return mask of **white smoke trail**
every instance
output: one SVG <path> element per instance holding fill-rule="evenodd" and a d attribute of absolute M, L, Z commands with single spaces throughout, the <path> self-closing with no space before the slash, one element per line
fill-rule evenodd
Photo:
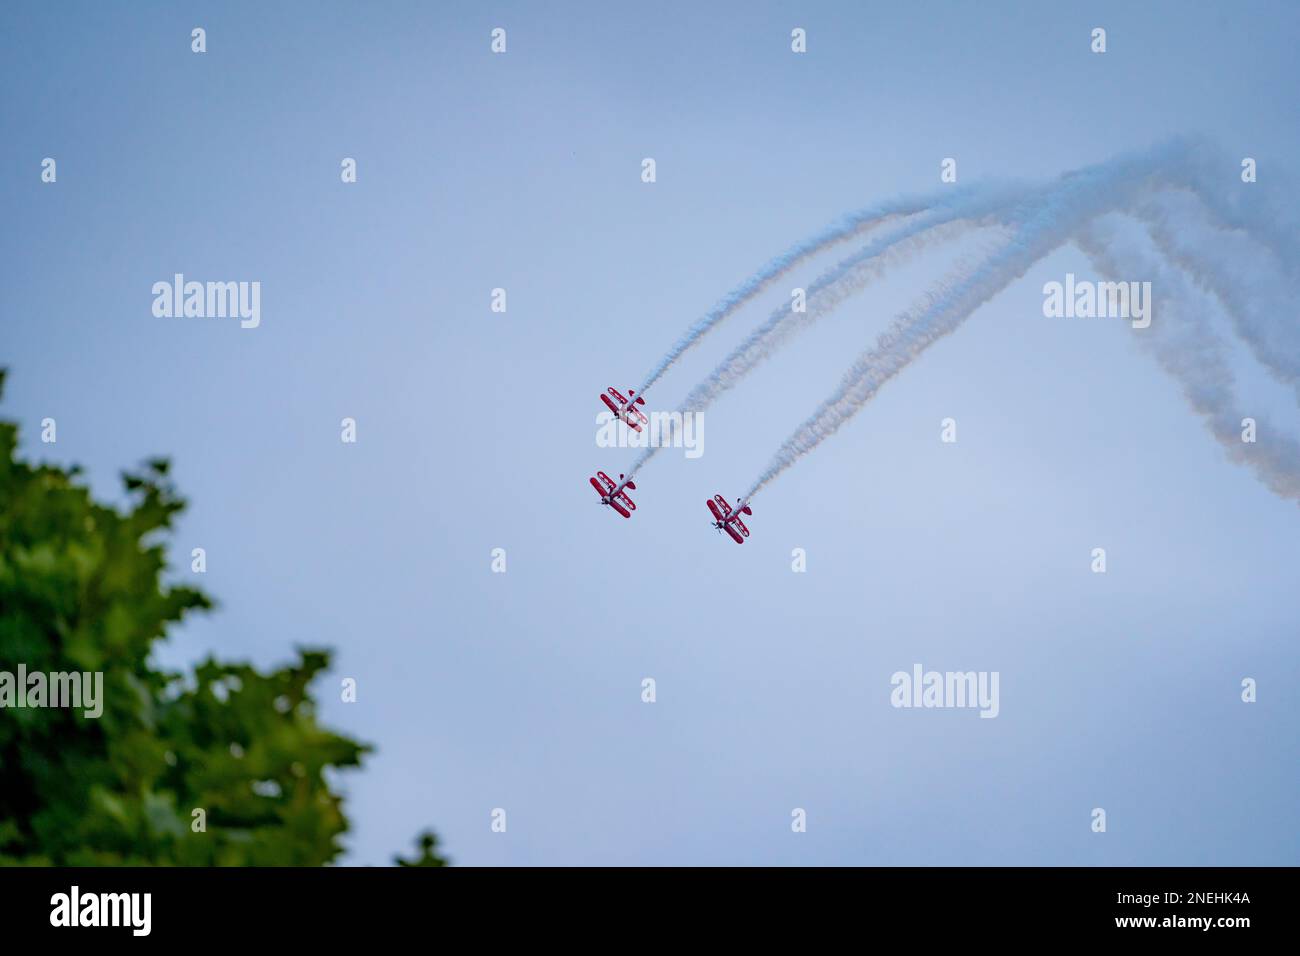
<path fill-rule="evenodd" d="M 638 394 L 642 394 L 675 364 L 702 337 L 784 275 L 814 255 L 895 219 L 931 212 L 934 217 L 921 225 L 953 221 L 963 217 L 992 215 L 994 203 L 984 202 L 984 214 L 969 207 L 971 195 L 946 189 L 922 196 L 909 196 L 883 201 L 846 215 L 817 234 L 791 247 L 723 297 L 712 309 L 688 328 L 644 380 Z M 1262 197 L 1247 191 L 1226 192 L 1223 188 L 1228 162 L 1209 142 L 1187 138 L 1175 144 L 1183 157 L 1176 171 L 1171 170 L 1166 184 L 1192 191 L 1223 227 L 1239 230 L 1247 228 L 1260 235 L 1288 269 L 1283 272 L 1297 288 L 1297 269 L 1300 265 L 1300 223 L 1280 221 L 1276 209 Z M 1182 264 L 1208 279 L 1215 260 L 1202 258 L 1195 267 L 1191 252 L 1183 252 Z M 1017 208 L 1011 189 L 1004 187 L 1000 193 L 1006 213 Z M 695 403 L 712 401 L 707 381 L 693 393 Z M 1223 287 L 1224 272 L 1219 269 L 1214 290 L 1224 300 L 1232 291 Z M 1300 349 L 1269 349 L 1268 355 L 1292 354 L 1300 365 Z M 742 362 L 737 378 L 753 367 Z M 1168 234 L 1161 241 L 1168 255 L 1170 247 Z M 1299 336 L 1295 326 L 1280 329 Z M 1297 373 L 1291 371 L 1289 381 L 1297 382 Z M 770 323 L 756 334 L 763 335 L 771 327 Z M 851 268 L 853 259 L 840 265 Z M 1157 206 L 1149 214 L 1158 215 Z"/>
<path fill-rule="evenodd" d="M 977 269 L 955 275 L 912 309 L 900 315 L 878 339 L 875 348 L 863 354 L 846 373 L 838 389 L 783 444 L 745 497 L 752 496 L 836 431 L 875 395 L 881 386 L 905 368 L 930 345 L 957 329 L 970 314 L 1021 275 L 1036 261 L 1055 250 L 1092 219 L 1114 208 L 1128 208 L 1156 187 L 1186 183 L 1187 143 L 1175 140 L 1144 154 L 1127 156 L 1064 176 L 1020 228 L 1014 239 Z"/>
<path fill-rule="evenodd" d="M 795 313 L 788 303 L 777 307 L 763 324 L 754 330 L 701 382 L 690 391 L 680 406 L 681 411 L 701 411 L 789 341 L 792 336 L 832 312 L 845 301 L 885 273 L 939 243 L 958 237 L 976 226 L 987 224 L 1003 205 L 1000 201 L 986 201 L 988 208 L 979 210 L 973 217 L 950 218 L 946 215 L 926 214 L 902 227 L 873 241 L 814 280 L 806 290 L 805 311 Z"/>
<path fill-rule="evenodd" d="M 804 312 L 796 312 L 788 305 L 777 307 L 763 324 L 753 331 L 691 392 L 677 410 L 681 414 L 702 412 L 720 394 L 727 390 L 788 341 L 792 335 L 821 318 L 882 273 L 936 243 L 958 235 L 971 228 L 1015 215 L 1032 208 L 1032 201 L 1023 198 L 1027 191 L 1024 186 L 985 186 L 933 204 L 931 209 L 874 239 L 818 277 L 806 289 Z M 632 465 L 630 473 L 635 475 L 663 446 L 648 446 Z M 1029 193 L 1038 202 L 1039 193 Z"/>
<path fill-rule="evenodd" d="M 1227 342 L 1215 332 L 1210 317 L 1215 303 L 1197 283 L 1198 278 L 1163 257 L 1152 233 L 1124 228 L 1119 216 L 1107 216 L 1086 227 L 1078 237 L 1078 244 L 1100 272 L 1117 281 L 1138 273 L 1151 282 L 1153 290 L 1158 290 L 1159 309 L 1148 328 L 1133 331 L 1142 346 L 1153 353 L 1159 364 L 1181 384 L 1185 397 L 1232 460 L 1250 466 L 1260 480 L 1279 496 L 1300 501 L 1300 443 L 1275 427 L 1256 411 L 1248 414 L 1238 405 L 1235 379 L 1229 359 Z M 1242 440 L 1243 419 L 1248 416 L 1256 420 L 1256 441 L 1250 444 Z"/>
<path fill-rule="evenodd" d="M 882 249 L 935 226 L 961 220 L 1014 222 L 1036 204 L 1035 192 L 1006 186 L 956 194 L 948 192 L 890 200 L 849 215 L 777 257 L 723 299 L 679 339 L 642 386 L 642 393 L 707 332 L 808 256 L 898 217 L 917 215 L 916 219 L 874 245 L 869 245 L 822 276 L 807 292 L 810 297 L 822 290 L 822 304 L 810 311 L 811 321 L 830 310 L 868 281 L 878 269 L 859 284 L 851 274 L 863 260 L 875 258 Z M 1296 231 L 1286 222 L 1279 222 L 1269 206 L 1250 193 L 1227 194 L 1221 189 L 1227 166 L 1226 158 L 1202 138 L 1174 138 L 1144 157 L 1130 156 L 1061 177 L 1062 181 L 1113 165 L 1140 170 L 1152 187 L 1175 187 L 1195 193 L 1223 227 L 1237 229 L 1252 223 L 1280 257 L 1300 250 Z M 702 411 L 717 395 L 735 384 L 803 325 L 781 307 L 688 396 L 679 411 Z M 654 449 L 648 449 L 633 465 L 634 471 L 654 456 Z M 1156 157 L 1178 157 L 1178 162 L 1158 169 Z"/>
<path fill-rule="evenodd" d="M 1291 201 L 1300 190 L 1294 181 L 1276 171 L 1257 183 L 1242 183 L 1236 163 L 1205 140 L 1183 140 L 1186 152 L 1178 185 L 1193 190 L 1222 228 L 1247 232 L 1270 249 L 1292 289 L 1300 291 L 1300 207 Z"/>
<path fill-rule="evenodd" d="M 962 319 L 1017 276 L 1008 273 L 1003 282 L 986 292 L 974 283 L 1005 258 L 1006 249 L 986 259 L 983 267 L 972 267 L 967 258 L 948 276 L 930 288 L 912 308 L 896 316 L 890 327 L 878 338 L 876 348 L 860 357 L 844 375 L 836 392 L 782 444 L 765 470 L 744 496 L 751 497 L 837 430 L 891 378 L 897 374 L 936 339 L 955 329 Z M 960 314 L 961 318 L 942 326 L 935 323 L 935 316 L 945 312 Z"/>
<path fill-rule="evenodd" d="M 1163 256 L 1186 271 L 1201 289 L 1214 295 L 1231 318 L 1235 331 L 1250 348 L 1256 359 L 1278 380 L 1294 388 L 1300 403 L 1300 323 L 1295 322 L 1296 289 L 1288 283 L 1285 270 L 1252 235 L 1240 230 L 1223 230 L 1205 215 L 1205 206 L 1186 193 L 1174 192 L 1157 196 L 1135 209 L 1135 215 L 1149 227 L 1150 234 Z"/>
<path fill-rule="evenodd" d="M 927 196 L 909 196 L 880 202 L 844 216 L 815 235 L 796 244 L 771 260 L 753 275 L 728 293 L 706 313 L 688 328 L 644 379 L 637 394 L 642 394 L 661 377 L 694 345 L 707 333 L 770 286 L 774 282 L 812 256 L 891 220 L 920 213 L 950 200 L 950 194 L 936 193 Z"/>

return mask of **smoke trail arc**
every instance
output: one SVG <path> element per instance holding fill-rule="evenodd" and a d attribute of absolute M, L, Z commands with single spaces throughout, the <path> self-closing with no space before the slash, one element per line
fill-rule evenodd
<path fill-rule="evenodd" d="M 1300 405 L 1300 322 L 1294 321 L 1296 293 L 1287 281 L 1285 272 L 1252 232 L 1222 229 L 1205 214 L 1211 210 L 1189 194 L 1168 193 L 1153 197 L 1134 211 L 1135 217 L 1145 224 L 1162 257 L 1180 267 L 1201 290 L 1211 293 L 1231 318 L 1236 333 L 1275 379 L 1293 388 Z M 1135 249 L 1134 256 L 1144 263 L 1159 263 L 1150 254 Z M 1194 314 L 1206 307 L 1189 305 L 1188 312 Z"/>
<path fill-rule="evenodd" d="M 893 229 L 870 236 L 864 245 L 818 277 L 806 290 L 804 313 L 778 307 L 687 395 L 678 412 L 700 412 L 799 332 L 833 310 L 892 265 L 967 230 L 992 226 L 1010 230 L 1011 239 L 981 262 L 966 260 L 891 324 L 844 375 L 838 388 L 781 446 L 745 496 L 751 497 L 846 423 L 887 382 L 1043 257 L 1074 238 L 1103 275 L 1118 275 L 1115 231 L 1095 224 L 1112 212 L 1124 212 L 1145 227 L 1147 247 L 1122 246 L 1147 273 L 1160 276 L 1184 326 L 1181 339 L 1165 325 L 1147 341 L 1162 365 L 1181 382 L 1193 406 L 1234 459 L 1250 463 L 1263 482 L 1281 496 L 1300 498 L 1300 444 L 1275 432 L 1268 447 L 1242 450 L 1237 435 L 1241 417 L 1218 337 L 1197 316 L 1218 306 L 1229 316 L 1233 330 L 1274 378 L 1295 388 L 1300 403 L 1300 325 L 1290 320 L 1300 285 L 1300 221 L 1253 190 L 1227 189 L 1229 164 L 1201 138 L 1182 138 L 1065 174 L 1052 183 L 1031 189 L 983 187 L 882 203 L 849 216 L 778 257 L 727 296 L 684 334 L 647 378 L 652 383 L 717 323 L 810 255 L 901 218 Z M 636 474 L 657 452 L 648 446 L 629 470 Z"/>
<path fill-rule="evenodd" d="M 1107 216 L 1088 226 L 1078 237 L 1078 244 L 1100 273 L 1118 281 L 1121 275 L 1136 268 L 1161 290 L 1161 318 L 1138 335 L 1140 345 L 1152 354 L 1162 368 L 1178 382 L 1190 407 L 1203 419 L 1208 430 L 1233 461 L 1251 467 L 1260 481 L 1278 496 L 1300 501 L 1300 443 L 1257 412 L 1249 413 L 1238 402 L 1235 375 L 1229 357 L 1229 343 L 1215 331 L 1209 317 L 1217 301 L 1198 284 L 1196 276 L 1163 256 L 1150 228 L 1136 235 L 1116 216 Z M 1241 440 L 1242 421 L 1249 416 L 1256 420 L 1259 438 L 1251 444 Z"/>
<path fill-rule="evenodd" d="M 932 344 L 953 332 L 981 305 L 1026 272 L 1031 265 L 1061 245 L 1089 221 L 1111 209 L 1129 207 L 1151 191 L 1181 177 L 1185 147 L 1177 140 L 1145 154 L 1132 155 L 1065 175 L 1020 227 L 1013 240 L 978 267 L 954 276 L 933 290 L 921 303 L 897 317 L 872 348 L 857 359 L 844 376 L 838 388 L 780 447 L 767 467 L 752 484 L 746 496 L 750 498 L 841 427 L 876 394 L 880 387 L 899 373 Z"/>
<path fill-rule="evenodd" d="M 707 377 L 692 390 L 676 411 L 681 414 L 702 412 L 717 398 L 785 344 L 792 335 L 816 322 L 885 271 L 934 245 L 978 226 L 990 224 L 1032 207 L 1032 203 L 1024 198 L 1025 186 L 986 186 L 933 204 L 932 208 L 876 238 L 817 277 L 806 289 L 805 311 L 797 312 L 785 305 L 774 310 L 763 324 L 749 334 Z M 636 473 L 657 454 L 658 446 L 649 446 L 633 464 L 630 473 Z"/>
<path fill-rule="evenodd" d="M 921 213 L 949 199 L 941 191 L 925 196 L 906 196 L 877 203 L 844 216 L 816 234 L 796 244 L 768 262 L 754 274 L 729 292 L 686 330 L 642 381 L 638 394 L 642 394 L 662 377 L 677 361 L 709 332 L 783 276 L 811 257 L 839 243 L 849 240 L 891 220 Z"/>

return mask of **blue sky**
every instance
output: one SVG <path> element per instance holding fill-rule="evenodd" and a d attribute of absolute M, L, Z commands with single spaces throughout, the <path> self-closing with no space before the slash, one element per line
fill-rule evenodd
<path fill-rule="evenodd" d="M 1293 4 L 714 4 L 221 4 L 7 5 L 0 14 L 5 288 L 0 360 L 11 369 L 2 414 L 22 422 L 24 454 L 83 466 L 100 496 L 119 500 L 118 471 L 164 453 L 191 505 L 173 540 L 177 578 L 191 547 L 204 546 L 218 611 L 177 631 L 161 655 L 171 665 L 215 654 L 274 665 L 300 643 L 335 647 L 335 671 L 319 688 L 326 721 L 379 747 L 365 770 L 343 777 L 353 823 L 347 863 L 384 863 L 429 824 L 464 864 L 1296 864 L 1299 513 L 1228 459 L 1123 324 L 1043 319 L 1041 285 L 1091 268 L 1071 246 L 1045 259 L 890 385 L 853 423 L 754 500 L 753 538 L 740 549 L 708 531 L 705 498 L 738 495 L 880 329 L 936 275 L 918 262 L 848 303 L 709 409 L 702 458 L 662 453 L 639 479 L 638 513 L 626 522 L 597 507 L 586 476 L 627 467 L 635 452 L 594 446 L 599 391 L 636 384 L 687 325 L 772 256 L 844 212 L 893 195 L 937 188 L 940 159 L 957 157 L 960 181 L 1039 179 L 1189 131 L 1260 163 L 1260 186 L 1300 165 L 1294 44 L 1300 13 Z M 889 676 L 913 666 L 1001 673 L 1001 715 L 891 708 Z M 179 271 L 194 279 L 261 281 L 262 324 L 153 317 L 151 285 Z M 819 260 L 715 331 L 657 387 L 656 399 L 676 403 L 742 335 L 826 263 Z M 1278 421 L 1297 425 L 1295 401 L 1255 368 L 1245 384 Z M 58 445 L 38 440 L 43 417 L 58 419 Z M 959 421 L 955 446 L 937 440 L 943 417 Z M 1108 53 L 1089 52 L 1092 27 L 1108 29 Z M 357 678 L 359 701 L 338 700 L 340 678 Z M 342 417 L 358 420 L 358 443 L 339 442 Z M 1088 571 L 1095 546 L 1108 549 L 1107 575 Z M 358 183 L 340 183 L 341 158 L 358 160 Z M 808 30 L 808 54 L 789 52 L 794 26 Z M 508 313 L 488 310 L 493 287 L 508 289 Z M 1258 703 L 1238 699 L 1245 676 L 1259 679 Z M 1107 809 L 1108 833 L 1090 832 L 1091 808 Z M 507 29 L 508 53 L 490 53 L 489 32 Z M 45 156 L 58 159 L 58 183 L 39 182 Z M 491 549 L 507 549 L 508 573 L 491 574 Z M 208 53 L 190 52 L 192 27 L 206 28 Z M 793 807 L 807 809 L 808 833 L 791 833 Z M 508 810 L 507 833 L 489 831 L 494 807 Z M 792 548 L 807 551 L 808 573 L 790 572 Z M 657 680 L 657 703 L 641 703 L 642 678 Z M 658 182 L 640 182 L 645 156 L 657 159 Z"/>

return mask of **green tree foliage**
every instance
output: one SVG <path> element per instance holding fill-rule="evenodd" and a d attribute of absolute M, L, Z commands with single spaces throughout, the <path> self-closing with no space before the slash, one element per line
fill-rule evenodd
<path fill-rule="evenodd" d="M 394 864 L 403 867 L 438 867 L 447 865 L 448 861 L 437 853 L 438 837 L 432 831 L 425 831 L 419 835 L 416 842 L 420 853 L 413 859 L 408 860 L 398 857 L 394 858 Z"/>
<path fill-rule="evenodd" d="M 300 648 L 295 663 L 265 674 L 247 665 L 205 660 L 189 675 L 158 670 L 149 655 L 170 624 L 213 605 L 198 589 L 163 582 L 166 559 L 162 542 L 184 504 L 167 480 L 168 462 L 154 459 L 138 473 L 123 475 L 130 505 L 123 511 L 97 503 L 77 480 L 79 470 L 30 465 L 16 460 L 17 427 L 0 420 L 0 671 L 102 672 L 103 712 L 97 720 L 71 708 L 0 708 L 0 865 L 320 865 L 335 859 L 348 824 L 329 778 L 335 769 L 357 767 L 368 747 L 320 727 L 309 686 L 330 665 L 327 651 Z"/>

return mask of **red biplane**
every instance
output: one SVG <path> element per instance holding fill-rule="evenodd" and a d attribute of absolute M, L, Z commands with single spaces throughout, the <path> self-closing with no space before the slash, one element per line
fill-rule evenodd
<path fill-rule="evenodd" d="M 606 474 L 602 471 L 598 471 L 597 476 L 589 479 L 590 483 L 598 492 L 602 504 L 611 507 L 625 518 L 629 518 L 636 507 L 624 489 L 636 490 L 636 486 L 630 477 L 625 478 L 621 473 L 617 484 Z"/>
<path fill-rule="evenodd" d="M 599 397 L 615 416 L 635 431 L 641 431 L 641 426 L 647 423 L 648 419 L 636 406 L 644 406 L 645 402 L 643 396 L 636 396 L 634 390 L 629 389 L 627 398 L 615 388 L 610 387 Z"/>
<path fill-rule="evenodd" d="M 712 526 L 720 532 L 725 531 L 738 544 L 743 544 L 745 538 L 749 537 L 750 532 L 741 519 L 741 515 L 753 515 L 747 499 L 738 499 L 735 512 L 721 495 L 716 495 L 713 499 L 707 502 L 709 509 L 715 520 Z"/>

